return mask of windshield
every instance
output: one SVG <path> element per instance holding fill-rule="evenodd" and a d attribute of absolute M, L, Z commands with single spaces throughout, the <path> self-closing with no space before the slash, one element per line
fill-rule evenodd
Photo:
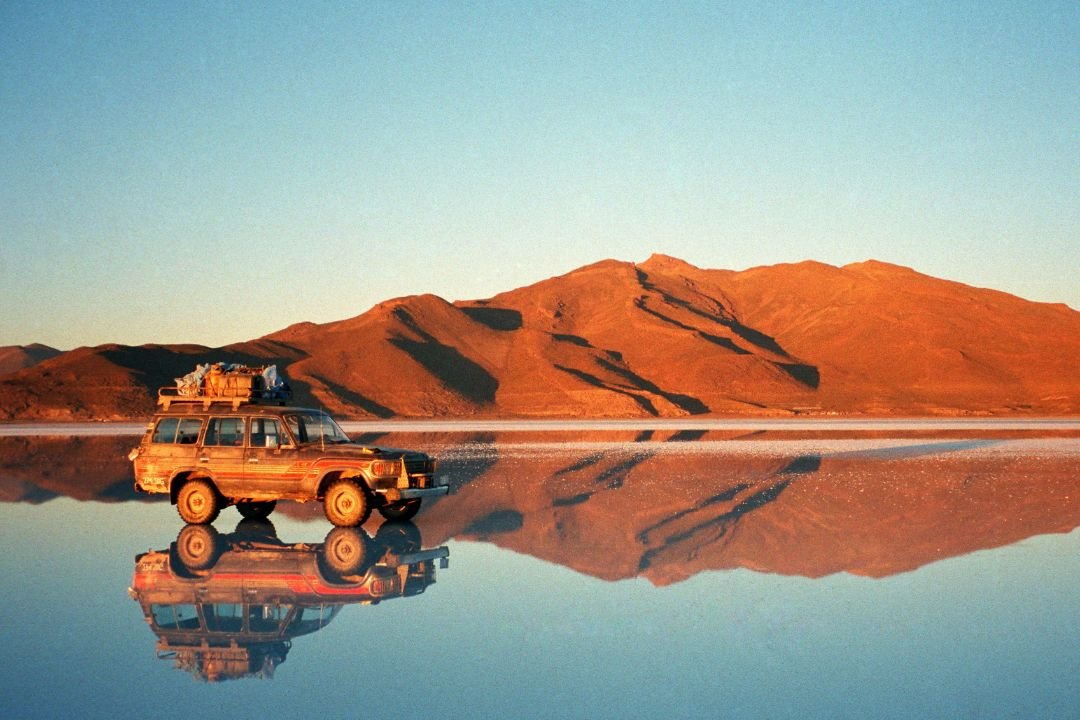
<path fill-rule="evenodd" d="M 297 442 L 301 444 L 312 443 L 324 443 L 328 444 L 347 443 L 352 442 L 340 427 L 330 416 L 323 413 L 305 413 L 301 414 L 286 415 L 285 419 L 288 426 Z"/>

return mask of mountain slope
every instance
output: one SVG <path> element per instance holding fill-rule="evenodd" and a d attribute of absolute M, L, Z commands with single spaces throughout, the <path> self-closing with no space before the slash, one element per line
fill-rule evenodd
<path fill-rule="evenodd" d="M 107 418 L 143 416 L 152 410 L 153 390 L 207 360 L 277 364 L 290 378 L 298 402 L 317 404 L 351 417 L 442 416 L 622 417 L 709 414 L 867 413 L 920 415 L 986 413 L 1073 414 L 1080 412 L 1080 314 L 1066 306 L 1030 302 L 1010 295 L 926 276 L 910 269 L 873 261 L 837 267 L 811 261 L 734 271 L 698 268 L 675 258 L 656 255 L 639 264 L 607 260 L 484 300 L 449 302 L 429 294 L 386 301 L 357 317 L 325 324 L 301 323 L 256 340 L 214 349 L 199 346 L 85 347 L 0 377 L 0 418 Z"/>
<path fill-rule="evenodd" d="M 1033 303 L 1007 294 L 933 278 L 905 268 L 873 261 L 834 268 L 814 263 L 758 268 L 735 274 L 698 270 L 702 282 L 721 285 L 746 323 L 780 339 L 791 351 L 812 356 L 822 375 L 818 404 L 838 412 L 856 403 L 871 412 L 905 407 L 921 412 L 979 410 L 1002 411 L 1036 409 L 1042 412 L 1077 412 L 1080 377 L 1075 361 L 1080 347 L 1080 314 L 1063 305 Z"/>
<path fill-rule="evenodd" d="M 45 360 L 60 354 L 60 350 L 44 345 L 35 343 L 27 346 L 8 346 L 0 347 L 0 375 L 31 367 Z"/>

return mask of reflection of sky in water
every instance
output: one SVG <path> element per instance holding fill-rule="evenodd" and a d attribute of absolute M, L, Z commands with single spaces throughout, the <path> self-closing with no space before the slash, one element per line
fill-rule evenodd
<path fill-rule="evenodd" d="M 836 716 L 987 717 L 1011 708 L 1036 717 L 1041 699 L 1058 698 L 1064 711 L 1078 657 L 1075 609 L 1078 534 L 1029 540 L 1023 546 L 973 554 L 882 581 L 839 575 L 820 580 L 762 575 L 747 571 L 703 574 L 673 587 L 657 589 L 642 581 L 608 584 L 515 557 L 498 565 L 520 579 L 508 584 L 519 591 L 522 605 L 484 598 L 503 624 L 519 627 L 496 642 L 500 648 L 515 648 L 515 658 L 500 675 L 508 704 L 522 687 L 538 707 L 556 700 L 584 710 L 582 716 L 626 717 L 636 715 L 699 717 L 704 710 L 752 716 Z M 548 597 L 537 597 L 537 586 L 556 588 Z M 453 553 L 466 565 L 467 550 L 455 546 Z M 485 563 L 470 562 L 462 575 Z"/>
<path fill-rule="evenodd" d="M 450 565 L 420 597 L 393 599 L 375 607 L 346 606 L 329 627 L 298 639 L 272 680 L 242 680 L 214 686 L 199 683 L 154 655 L 155 638 L 127 593 L 137 552 L 168 547 L 180 525 L 170 505 L 77 503 L 63 498 L 40 506 L 0 504 L 4 620 L 0 648 L 0 717 L 285 717 L 318 715 L 326 717 L 912 717 L 1065 717 L 1079 704 L 1080 634 L 1076 624 L 1080 571 L 1080 532 L 1031 538 L 1016 544 L 936 562 L 915 571 L 877 580 L 840 574 L 816 580 L 747 571 L 707 572 L 661 589 L 640 578 L 612 583 L 480 542 L 450 541 Z M 320 542 L 329 526 L 277 517 L 274 522 L 285 542 Z"/>

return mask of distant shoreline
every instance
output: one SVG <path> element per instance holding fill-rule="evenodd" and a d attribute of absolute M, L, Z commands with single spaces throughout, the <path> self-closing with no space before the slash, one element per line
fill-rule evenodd
<path fill-rule="evenodd" d="M 668 431 L 881 432 L 898 431 L 911 432 L 928 431 L 1068 431 L 1080 433 L 1080 417 L 1036 417 L 1014 418 L 995 417 L 961 418 L 835 418 L 757 418 L 565 419 L 516 419 L 494 420 L 442 419 L 411 419 L 340 421 L 344 430 L 354 433 L 398 432 L 419 433 L 474 432 L 525 432 Z M 147 422 L 60 422 L 0 421 L 0 437 L 55 436 L 136 436 L 145 430 Z"/>

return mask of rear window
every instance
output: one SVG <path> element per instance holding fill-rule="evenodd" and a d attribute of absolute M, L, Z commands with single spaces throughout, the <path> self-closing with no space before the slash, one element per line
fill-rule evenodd
<path fill-rule="evenodd" d="M 152 438 L 152 443 L 196 444 L 201 428 L 201 420 L 197 418 L 180 418 L 170 417 L 161 419 L 155 428 Z"/>

